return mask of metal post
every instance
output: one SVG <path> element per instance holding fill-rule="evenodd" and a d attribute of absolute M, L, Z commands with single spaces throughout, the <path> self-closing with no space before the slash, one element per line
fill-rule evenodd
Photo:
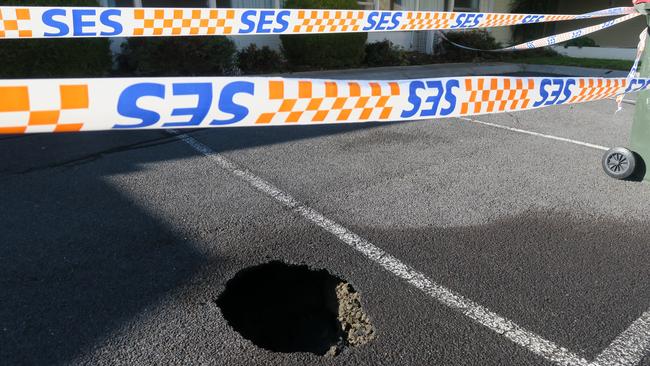
<path fill-rule="evenodd" d="M 631 138 L 630 149 L 634 152 L 645 162 L 650 166 L 650 91 L 644 91 L 639 93 L 637 100 L 636 109 L 631 134 Z M 640 71 L 640 76 L 645 78 L 650 77 L 650 36 L 646 42 L 646 50 L 642 58 L 642 65 Z M 636 5 L 637 9 L 646 15 L 650 28 L 650 3 Z M 647 171 L 643 179 L 650 182 L 650 175 Z"/>

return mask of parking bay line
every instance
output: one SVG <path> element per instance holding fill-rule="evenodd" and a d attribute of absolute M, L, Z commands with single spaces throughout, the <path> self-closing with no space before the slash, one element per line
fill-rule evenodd
<path fill-rule="evenodd" d="M 403 280 L 444 305 L 466 316 L 474 321 L 535 354 L 560 365 L 574 365 L 589 366 L 589 362 L 566 349 L 555 344 L 476 303 L 434 282 L 425 275 L 409 266 L 353 232 L 323 215 L 314 209 L 303 204 L 287 193 L 249 171 L 237 165 L 194 138 L 170 129 L 169 132 L 224 170 L 237 177 L 262 193 L 272 198 L 298 215 L 336 237 L 344 243 L 395 276 Z"/>
<path fill-rule="evenodd" d="M 618 337 L 595 359 L 594 366 L 625 366 L 638 365 L 646 354 L 650 351 L 650 308 L 625 331 Z"/>
<path fill-rule="evenodd" d="M 492 123 L 469 118 L 458 117 L 458 119 L 482 125 L 501 129 L 510 131 L 549 139 L 564 142 L 570 143 L 591 148 L 606 151 L 610 148 L 603 146 L 589 143 L 571 139 L 536 132 Z"/>
<path fill-rule="evenodd" d="M 626 330 L 613 341 L 596 359 L 591 365 L 596 366 L 631 366 L 639 364 L 643 357 L 650 352 L 650 308 Z M 478 124 L 510 131 L 574 144 L 600 150 L 608 150 L 609 148 L 602 146 L 575 140 L 511 127 L 469 118 L 458 118 L 462 120 Z"/>

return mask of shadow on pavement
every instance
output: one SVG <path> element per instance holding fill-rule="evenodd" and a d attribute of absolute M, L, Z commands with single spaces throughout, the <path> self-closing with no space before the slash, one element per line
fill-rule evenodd
<path fill-rule="evenodd" d="M 200 255 L 193 244 L 177 236 L 173 230 L 114 187 L 106 183 L 102 177 L 138 171 L 143 164 L 154 161 L 141 159 L 152 154 L 123 154 L 119 158 L 105 159 L 109 155 L 168 145 L 157 149 L 156 161 L 176 160 L 194 156 L 195 152 L 162 131 L 63 134 L 59 135 L 3 136 L 0 141 L 0 204 L 0 365 L 31 364 L 38 365 L 67 363 L 101 339 L 119 328 L 123 322 L 154 306 L 164 295 L 188 282 L 209 260 Z M 218 151 L 231 150 L 341 133 L 380 126 L 380 124 L 236 129 L 218 129 L 210 133 L 219 134 L 222 146 L 211 146 Z"/>
<path fill-rule="evenodd" d="M 445 228 L 428 227 L 393 230 L 362 227 L 352 228 L 393 255 L 425 271 L 441 285 L 451 289 L 540 335 L 572 350 L 582 350 L 585 357 L 589 358 L 601 352 L 647 310 L 650 299 L 649 267 L 644 259 L 650 256 L 650 248 L 647 243 L 650 232 L 647 222 L 604 217 L 578 216 L 567 210 L 533 210 L 480 225 Z"/>

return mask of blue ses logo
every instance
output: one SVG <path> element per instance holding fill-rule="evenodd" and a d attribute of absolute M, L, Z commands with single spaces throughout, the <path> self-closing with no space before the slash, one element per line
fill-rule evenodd
<path fill-rule="evenodd" d="M 409 83 L 409 94 L 408 101 L 411 106 L 410 110 L 404 110 L 401 114 L 401 118 L 447 116 L 453 113 L 456 108 L 457 102 L 456 89 L 460 88 L 460 81 L 455 79 L 450 79 L 443 83 L 443 80 L 413 81 Z"/>
<path fill-rule="evenodd" d="M 54 8 L 44 12 L 42 16 L 42 21 L 49 29 L 43 34 L 47 37 L 58 37 L 69 36 L 82 37 L 105 36 L 115 36 L 120 35 L 123 31 L 123 27 L 119 20 L 122 14 L 121 9 L 109 9 L 105 10 L 91 9 L 80 9 Z"/>
<path fill-rule="evenodd" d="M 235 103 L 235 96 L 241 94 L 254 95 L 255 86 L 252 82 L 236 81 L 227 84 L 221 88 L 218 98 L 214 99 L 214 85 L 210 83 L 175 83 L 171 85 L 171 90 L 163 84 L 155 83 L 140 83 L 132 85 L 124 89 L 119 98 L 117 108 L 118 113 L 122 116 L 136 120 L 136 123 L 128 124 L 117 124 L 112 127 L 116 129 L 134 129 L 158 126 L 163 128 L 184 127 L 196 127 L 204 124 L 215 101 L 219 111 L 232 117 L 224 119 L 213 119 L 206 123 L 211 126 L 236 124 L 248 116 L 249 110 L 246 106 Z M 176 107 L 171 112 L 172 117 L 187 117 L 185 122 L 161 122 L 162 116 L 158 111 L 141 107 L 137 103 L 146 97 L 160 99 L 167 104 L 176 102 L 173 97 L 178 96 L 197 96 L 197 102 L 193 105 Z"/>
<path fill-rule="evenodd" d="M 541 98 L 532 105 L 535 107 L 557 105 L 566 103 L 573 94 L 571 87 L 576 85 L 576 79 L 561 79 L 544 79 L 541 81 L 539 93 Z"/>

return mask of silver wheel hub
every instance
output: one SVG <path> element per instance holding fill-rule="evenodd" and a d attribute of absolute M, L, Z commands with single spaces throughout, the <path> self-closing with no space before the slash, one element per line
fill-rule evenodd
<path fill-rule="evenodd" d="M 636 169 L 636 159 L 633 153 L 628 149 L 620 147 L 616 147 L 606 152 L 602 160 L 602 166 L 605 172 L 610 176 L 617 179 L 625 179 L 631 176 Z"/>
<path fill-rule="evenodd" d="M 607 167 L 612 171 L 618 173 L 626 170 L 629 166 L 629 162 L 627 158 L 623 154 L 619 153 L 616 153 L 611 155 L 608 159 L 607 163 Z"/>

